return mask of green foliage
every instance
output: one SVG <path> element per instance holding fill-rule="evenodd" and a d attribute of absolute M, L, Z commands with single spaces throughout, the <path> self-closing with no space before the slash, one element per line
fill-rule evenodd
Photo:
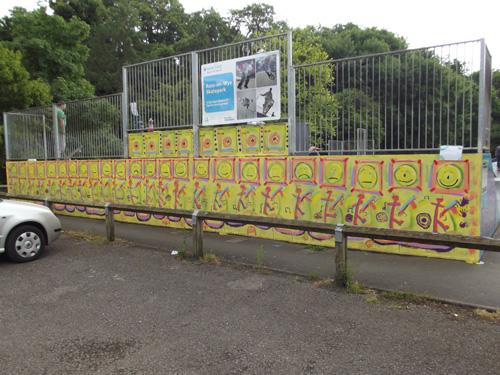
<path fill-rule="evenodd" d="M 177 54 L 213 47 L 219 45 L 228 44 L 234 41 L 234 37 L 228 25 L 222 17 L 212 8 L 208 10 L 203 10 L 189 15 L 184 37 L 176 43 L 174 47 Z"/>
<path fill-rule="evenodd" d="M 50 103 L 52 99 L 49 92 L 49 86 L 39 79 L 35 80 L 31 80 L 28 72 L 22 65 L 20 52 L 16 52 L 0 46 L 0 112 L 4 112 L 16 109 L 21 109 Z"/>
<path fill-rule="evenodd" d="M 126 1 L 118 1 L 115 6 L 107 9 L 106 17 L 102 22 L 92 25 L 90 37 L 86 44 L 90 50 L 90 54 L 88 59 L 85 63 L 85 72 L 86 76 L 95 86 L 97 95 L 105 95 L 117 93 L 122 91 L 122 67 L 131 64 L 147 60 L 145 53 L 145 47 L 143 43 L 144 34 L 137 30 L 140 21 L 136 10 L 128 6 Z"/>
<path fill-rule="evenodd" d="M 324 251 L 327 249 L 324 246 L 308 244 L 308 245 L 305 246 L 305 248 L 310 250 L 318 252 Z"/>
<path fill-rule="evenodd" d="M 493 71 L 492 84 L 492 105 L 491 112 L 492 116 L 491 131 L 491 151 L 494 159 L 495 155 L 495 151 L 496 147 L 500 145 L 500 70 Z"/>
<path fill-rule="evenodd" d="M 83 43 L 89 35 L 89 26 L 75 17 L 71 18 L 67 23 L 61 16 L 47 14 L 45 8 L 40 8 L 32 12 L 27 12 L 21 8 L 15 8 L 12 14 L 11 42 L 4 42 L 12 49 L 21 53 L 23 65 L 30 74 L 33 79 L 39 79 L 52 85 L 51 93 L 56 101 L 60 99 L 67 100 L 93 96 L 93 86 L 85 82 L 83 64 L 88 57 L 89 50 Z"/>
<path fill-rule="evenodd" d="M 140 22 L 139 26 L 139 30 L 143 32 L 145 38 L 144 42 L 149 45 L 160 44 L 172 44 L 180 40 L 184 34 L 184 29 L 187 19 L 184 9 L 178 0 L 129 0 L 130 7 L 137 10 Z"/>
<path fill-rule="evenodd" d="M 319 273 L 316 271 L 310 271 L 308 275 L 308 279 L 312 281 L 317 280 L 319 276 Z"/>
<path fill-rule="evenodd" d="M 336 120 L 338 111 L 338 101 L 334 94 L 335 70 L 335 65 L 329 64 L 323 64 L 303 67 L 296 75 L 296 102 L 298 122 L 310 124 L 310 130 L 312 143 L 320 145 L 322 148 L 326 148 L 326 140 L 335 137 L 337 134 Z M 324 51 L 321 45 L 319 36 L 315 35 L 313 26 L 302 30 L 296 30 L 293 35 L 293 63 L 303 65 L 316 62 L 326 61 L 329 57 Z"/>
<path fill-rule="evenodd" d="M 89 25 L 94 25 L 103 21 L 106 17 L 106 10 L 102 0 L 88 0 L 84 1 L 74 0 L 48 0 L 49 6 L 54 12 L 54 15 L 61 16 L 66 22 L 70 21 L 73 16 L 75 16 Z"/>
<path fill-rule="evenodd" d="M 397 35 L 384 29 L 378 29 L 374 27 L 362 29 L 351 23 L 345 25 L 339 24 L 330 29 L 325 27 L 318 31 L 321 37 L 321 43 L 331 59 L 338 59 L 400 50 L 404 50 L 408 48 L 405 38 L 397 36 Z"/>
<path fill-rule="evenodd" d="M 280 29 L 282 30 L 288 28 L 285 22 L 276 22 L 274 18 L 275 14 L 274 8 L 272 5 L 261 3 L 260 4 L 254 3 L 239 10 L 230 9 L 230 15 L 228 22 L 230 28 L 233 35 L 243 34 L 246 38 L 250 38 L 265 34 L 272 30 L 276 31 Z"/>

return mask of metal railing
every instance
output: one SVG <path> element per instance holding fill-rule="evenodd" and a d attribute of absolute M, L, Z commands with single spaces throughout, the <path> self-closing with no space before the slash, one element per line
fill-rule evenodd
<path fill-rule="evenodd" d="M 203 256 L 203 223 L 207 220 L 212 220 L 225 222 L 240 223 L 246 225 L 258 225 L 267 227 L 306 230 L 320 233 L 335 234 L 335 284 L 339 286 L 345 286 L 345 275 L 347 264 L 348 236 L 367 238 L 420 243 L 427 244 L 451 246 L 496 252 L 500 252 L 500 240 L 481 236 L 469 236 L 456 234 L 432 233 L 410 230 L 402 230 L 386 228 L 363 227 L 351 225 L 325 223 L 277 218 L 231 214 L 207 211 L 160 208 L 145 206 L 83 201 L 76 201 L 0 193 L 0 197 L 41 202 L 52 209 L 53 204 L 59 204 L 82 207 L 88 207 L 104 209 L 107 238 L 110 242 L 115 240 L 114 219 L 114 212 L 125 212 L 144 213 L 158 216 L 182 218 L 189 219 L 185 221 L 193 230 L 193 250 L 194 256 L 199 257 Z"/>
<path fill-rule="evenodd" d="M 70 154 L 81 147 L 80 151 L 71 158 L 89 159 L 94 158 L 121 158 L 124 154 L 124 141 L 122 121 L 122 94 L 115 94 L 96 98 L 67 102 L 65 112 L 67 120 L 66 149 L 66 154 Z"/>
<path fill-rule="evenodd" d="M 400 152 L 436 152 L 441 145 L 462 145 L 464 149 L 480 152 L 489 148 L 489 129 L 491 100 L 491 57 L 482 39 L 427 48 L 401 51 L 295 66 L 297 134 L 302 135 L 302 140 L 298 142 L 297 153 L 306 152 L 310 145 L 320 145 L 323 154 L 355 154 Z"/>
<path fill-rule="evenodd" d="M 124 106 L 123 117 L 126 129 L 130 131 L 141 131 L 149 126 L 150 119 L 155 130 L 173 128 L 193 125 L 193 100 L 192 95 L 193 81 L 192 67 L 193 63 L 192 54 L 184 54 L 146 62 L 123 67 Z"/>
<path fill-rule="evenodd" d="M 24 110 L 19 112 L 3 113 L 5 147 L 7 160 L 21 160 L 34 159 L 43 160 L 50 159 L 55 157 L 55 146 L 54 135 L 52 131 L 53 125 L 53 115 L 52 106 L 44 106 Z"/>
<path fill-rule="evenodd" d="M 121 117 L 122 93 L 95 98 L 67 102 L 65 111 L 67 122 L 66 147 L 65 153 L 69 155 L 79 148 L 79 153 L 74 154 L 71 158 L 111 158 L 124 157 L 124 141 Z M 7 160 L 25 160 L 30 159 L 45 160 L 59 158 L 61 153 L 57 143 L 57 127 L 56 105 L 39 107 L 16 112 L 4 113 L 6 154 Z"/>
<path fill-rule="evenodd" d="M 147 129 L 150 118 L 153 130 L 193 127 L 193 155 L 199 156 L 199 129 L 202 110 L 200 73 L 202 65 L 264 52 L 279 51 L 281 72 L 281 119 L 288 119 L 289 154 L 296 155 L 305 154 L 311 145 L 320 145 L 323 155 L 354 154 L 436 152 L 441 145 L 461 145 L 467 151 L 480 153 L 489 150 L 491 113 L 491 56 L 483 40 L 444 45 L 421 49 L 400 51 L 296 66 L 292 66 L 292 32 L 208 49 L 123 67 L 123 94 L 82 100 L 67 103 L 68 132 L 66 154 L 82 146 L 81 152 L 75 158 L 111 158 L 128 156 L 127 133 Z M 6 148 L 7 160 L 51 159 L 59 157 L 56 143 L 54 105 L 4 114 Z"/>

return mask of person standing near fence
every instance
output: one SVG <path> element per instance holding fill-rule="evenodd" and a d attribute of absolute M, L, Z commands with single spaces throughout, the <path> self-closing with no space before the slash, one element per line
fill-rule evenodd
<path fill-rule="evenodd" d="M 64 111 L 66 108 L 66 104 L 64 101 L 60 100 L 57 105 L 57 111 L 58 133 L 58 139 L 60 154 L 59 154 L 61 159 L 65 158 L 66 138 L 66 116 Z"/>

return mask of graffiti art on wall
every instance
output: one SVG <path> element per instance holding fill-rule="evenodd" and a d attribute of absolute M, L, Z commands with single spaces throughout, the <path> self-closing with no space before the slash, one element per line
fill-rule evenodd
<path fill-rule="evenodd" d="M 256 157 L 156 158 L 146 159 L 30 162 L 7 162 L 9 189 L 24 194 L 48 195 L 58 198 L 112 202 L 163 207 L 175 209 L 195 209 L 333 223 L 347 223 L 353 225 L 475 235 L 480 233 L 481 186 L 472 181 L 481 181 L 481 155 L 466 155 L 462 161 L 437 160 L 433 155 L 424 155 L 410 160 L 407 156 L 293 157 L 276 156 Z M 359 249 L 412 254 L 421 254 L 467 260 L 471 262 L 478 261 L 479 251 L 433 245 L 351 238 L 349 242 Z M 223 232 L 302 242 L 319 241 L 333 241 L 332 236 L 262 227 L 243 227 L 229 223 L 207 222 L 207 228 L 216 228 Z M 190 221 L 120 212 L 123 221 L 145 221 L 158 225 L 189 225 Z"/>
<path fill-rule="evenodd" d="M 252 125 L 235 127 L 203 128 L 199 129 L 199 149 L 200 157 L 209 157 L 247 155 L 287 155 L 288 151 L 287 144 L 288 124 L 266 124 L 264 125 Z M 143 133 L 128 133 L 129 158 L 158 158 L 189 157 L 193 155 L 193 132 L 190 128 L 181 130 L 159 131 Z"/>

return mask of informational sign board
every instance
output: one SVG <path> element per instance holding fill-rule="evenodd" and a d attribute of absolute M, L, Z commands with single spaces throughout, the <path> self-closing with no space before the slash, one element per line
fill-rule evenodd
<path fill-rule="evenodd" d="M 279 50 L 220 62 L 202 65 L 202 86 L 203 114 L 202 125 L 214 125 L 242 123 L 280 119 L 281 98 L 280 87 L 280 67 Z"/>

